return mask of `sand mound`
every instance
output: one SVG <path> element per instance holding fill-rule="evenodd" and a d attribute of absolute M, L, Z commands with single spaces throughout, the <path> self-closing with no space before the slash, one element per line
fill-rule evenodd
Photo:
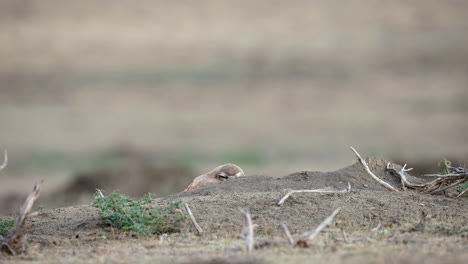
<path fill-rule="evenodd" d="M 359 163 L 355 164 L 333 172 L 301 171 L 279 178 L 273 178 L 266 176 L 254 176 L 238 178 L 230 180 L 209 188 L 204 188 L 167 197 L 169 199 L 184 197 L 192 197 L 231 193 L 246 193 L 273 192 L 284 191 L 290 189 L 313 189 L 329 187 L 340 189 L 346 188 L 347 182 L 351 183 L 353 189 L 387 190 L 372 180 Z M 395 186 L 401 185 L 399 179 L 386 172 L 385 168 L 387 161 L 383 160 L 367 159 L 369 166 L 376 175 Z M 416 178 L 410 176 L 412 180 Z"/>
<path fill-rule="evenodd" d="M 252 213 L 254 222 L 258 225 L 256 232 L 259 234 L 272 235 L 282 234 L 277 224 L 284 221 L 294 234 L 300 233 L 314 228 L 337 207 L 342 208 L 335 225 L 349 230 L 366 232 L 381 221 L 384 225 L 397 227 L 410 223 L 416 223 L 422 210 L 428 212 L 434 217 L 438 217 L 445 222 L 455 223 L 461 227 L 467 225 L 467 207 L 465 198 L 455 199 L 442 196 L 432 196 L 410 191 L 396 193 L 388 191 L 376 184 L 366 173 L 360 164 L 356 163 L 348 167 L 332 172 L 319 172 L 305 171 L 291 174 L 281 178 L 273 178 L 265 176 L 248 176 L 226 181 L 220 184 L 189 192 L 185 192 L 157 199 L 154 205 L 162 205 L 171 200 L 179 199 L 189 203 L 196 218 L 207 234 L 233 237 L 241 231 L 244 225 L 242 215 L 238 212 L 238 207 L 247 208 Z M 96 238 L 81 235 L 103 227 L 98 225 L 98 217 L 97 210 L 87 205 L 55 209 L 42 212 L 31 220 L 29 230 L 32 240 L 44 244 L 79 243 Z M 344 189 L 348 181 L 352 184 L 352 192 L 340 194 L 295 194 L 280 207 L 275 203 L 290 189 L 310 189 L 330 187 L 340 189 Z M 398 188 L 400 182 L 384 170 L 386 161 L 369 159 L 370 168 L 380 177 Z M 188 231 L 196 232 L 188 219 L 176 228 L 184 232 Z"/>

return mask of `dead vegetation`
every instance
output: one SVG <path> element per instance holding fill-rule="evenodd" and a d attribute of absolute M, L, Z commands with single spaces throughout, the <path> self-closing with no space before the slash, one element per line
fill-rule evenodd
<path fill-rule="evenodd" d="M 326 194 L 341 193 L 345 193 L 351 191 L 351 184 L 348 182 L 347 188 L 342 190 L 331 190 L 330 188 L 326 189 L 306 190 L 294 190 L 289 192 L 277 202 L 277 204 L 278 206 L 283 204 L 292 194 L 299 193 L 317 193 Z"/>
<path fill-rule="evenodd" d="M 4 154 L 4 160 L 2 164 L 0 166 L 0 171 L 4 169 L 7 165 L 8 161 L 7 151 L 5 149 Z"/>
<path fill-rule="evenodd" d="M 386 170 L 387 170 L 401 179 L 401 186 L 402 190 L 406 190 L 408 188 L 414 189 L 427 194 L 435 194 L 462 184 L 468 180 L 468 169 L 461 167 L 453 167 L 450 162 L 444 161 L 445 169 L 443 174 L 425 174 L 426 177 L 436 177 L 436 179 L 432 181 L 419 184 L 410 182 L 407 178 L 406 173 L 407 172 L 412 170 L 412 168 L 406 169 L 407 164 L 403 165 L 400 170 L 395 169 L 395 165 L 390 162 L 387 163 Z M 351 147 L 352 151 L 356 154 L 360 162 L 364 167 L 366 171 L 373 179 L 386 188 L 392 191 L 398 192 L 397 189 L 379 178 L 372 172 L 366 162 L 355 149 Z M 460 196 L 467 190 L 463 190 L 458 196 Z"/>
<path fill-rule="evenodd" d="M 0 235 L 0 251 L 5 254 L 15 255 L 21 252 L 25 251 L 24 237 L 26 233 L 26 223 L 27 219 L 36 215 L 36 212 L 30 212 L 36 199 L 39 197 L 41 185 L 42 182 L 37 182 L 34 187 L 32 192 L 31 192 L 22 206 L 14 226 L 9 235 L 5 238 Z"/>
<path fill-rule="evenodd" d="M 24 203 L 20 209 L 18 216 L 14 225 L 8 236 L 4 237 L 0 235 L 0 253 L 5 254 L 15 255 L 18 253 L 23 252 L 25 248 L 24 239 L 23 239 L 26 233 L 26 223 L 27 219 L 36 215 L 36 212 L 30 212 L 33 206 L 35 201 L 39 196 L 42 182 L 37 182 L 34 186 L 33 191 L 29 195 Z M 8 160 L 7 151 L 5 150 L 4 158 L 4 162 L 0 166 L 0 170 L 4 169 L 7 165 Z"/>
<path fill-rule="evenodd" d="M 446 164 L 446 173 L 427 176 L 438 178 L 428 183 L 422 183 L 416 182 L 414 177 L 406 173 L 412 169 L 389 162 L 383 162 L 377 167 L 372 159 L 364 160 L 354 148 L 353 150 L 358 157 L 359 162 L 349 167 L 344 174 L 348 180 L 346 189 L 340 189 L 346 178 L 327 177 L 333 174 L 321 176 L 331 185 L 316 189 L 291 190 L 285 195 L 279 196 L 284 190 L 280 189 L 279 192 L 265 191 L 266 196 L 254 196 L 250 197 L 246 193 L 237 194 L 237 202 L 232 203 L 230 196 L 226 193 L 209 200 L 191 200 L 190 204 L 195 206 L 194 211 L 190 208 L 188 200 L 184 199 L 184 206 L 197 232 L 204 240 L 215 233 L 206 219 L 217 210 L 207 211 L 199 210 L 208 201 L 212 207 L 214 200 L 220 199 L 221 208 L 227 209 L 236 203 L 246 224 L 246 230 L 238 236 L 246 241 L 233 249 L 249 252 L 261 249 L 272 248 L 315 248 L 327 241 L 326 246 L 335 247 L 341 245 L 349 245 L 362 241 L 366 243 L 376 243 L 392 224 L 385 212 L 367 202 L 371 198 L 367 195 L 369 190 L 365 190 L 370 182 L 377 182 L 379 186 L 392 190 L 390 186 L 398 192 L 386 192 L 384 188 L 382 193 L 377 196 L 393 193 L 392 199 L 399 196 L 403 196 L 402 200 L 407 200 L 409 191 L 403 192 L 399 190 L 416 190 L 423 193 L 428 197 L 433 196 L 428 194 L 435 194 L 466 181 L 466 169 L 452 166 Z M 34 202 L 39 195 L 41 183 L 37 183 L 22 207 L 15 225 L 10 235 L 5 238 L 1 237 L 1 251 L 5 254 L 15 255 L 25 250 L 24 236 L 26 232 L 26 220 L 35 214 L 30 212 Z M 357 237 L 350 224 L 343 225 L 343 222 L 348 222 L 350 217 L 358 219 L 353 213 L 367 217 L 376 217 L 379 211 L 381 215 L 373 220 L 373 225 L 364 229 L 361 225 Z M 424 232 L 427 220 L 425 211 L 419 210 L 422 214 L 417 223 L 405 228 L 398 234 Z M 324 204 L 320 214 L 320 220 L 307 218 L 315 213 L 316 208 L 312 210 L 304 207 L 306 199 L 311 201 L 317 200 Z M 295 186 L 311 187 L 304 184 L 306 182 L 313 182 L 318 179 L 310 178 L 309 174 L 300 173 L 295 177 L 287 176 L 290 183 L 298 182 Z M 209 187 L 189 193 L 184 193 L 185 197 L 199 193 L 205 198 L 217 195 L 206 191 L 213 189 L 227 187 L 227 182 L 216 186 Z M 260 235 L 271 234 L 267 231 L 270 227 L 265 223 L 273 223 L 281 227 L 281 234 L 287 239 L 279 239 L 274 236 L 265 238 Z M 362 203 L 367 205 L 366 212 L 358 212 L 353 208 L 348 208 L 349 204 L 343 203 L 344 200 L 355 201 L 363 199 Z M 87 236 L 96 236 L 99 226 L 92 225 L 94 232 L 80 231 Z M 298 214 L 304 214 L 302 221 L 307 220 L 306 224 L 298 226 L 297 221 Z M 392 187 L 398 185 L 398 181 L 387 182 L 393 175 L 398 177 L 402 187 Z M 305 227 L 313 222 L 319 223 L 316 227 L 306 232 L 301 232 L 311 227 Z M 250 176 L 230 182 L 236 184 L 249 180 Z M 365 172 L 361 172 L 362 176 L 350 175 L 362 170 L 361 165 L 365 167 Z M 288 225 L 284 219 L 277 219 L 279 215 L 287 215 Z M 274 184 L 274 180 L 265 178 L 265 184 Z M 423 206 L 430 208 L 428 202 L 434 200 L 426 199 Z M 231 218 L 233 213 L 217 212 Z M 165 243 L 167 236 L 161 235 L 159 240 Z M 390 214 L 401 214 L 388 207 Z M 384 203 L 376 201 L 379 206 L 387 208 Z M 440 212 L 432 212 L 431 217 L 440 214 Z M 97 197 L 104 198 L 103 194 L 98 192 Z M 194 216 L 201 217 L 201 222 L 197 221 Z M 367 175 L 371 175 L 372 180 L 367 181 Z M 298 213 L 289 215 L 293 209 Z M 244 203 L 245 207 L 241 207 L 238 203 Z M 372 228 L 375 224 L 379 219 L 377 227 Z M 106 237 L 106 230 L 101 237 Z M 257 208 L 256 203 L 263 204 Z M 384 174 L 388 178 L 381 179 Z M 339 214 L 341 219 L 335 220 Z M 317 195 L 311 197 L 308 193 Z M 353 182 L 353 191 L 350 187 Z M 254 188 L 252 192 L 259 191 Z M 5 155 L 4 165 L 7 159 Z M 280 187 L 286 188 L 280 183 Z M 332 208 L 336 208 L 331 214 Z M 275 211 L 276 215 L 271 213 Z"/>
<path fill-rule="evenodd" d="M 281 241 L 259 238 L 254 238 L 254 229 L 258 226 L 253 224 L 251 215 L 249 211 L 241 208 L 238 208 L 244 216 L 246 221 L 248 231 L 238 236 L 245 240 L 245 245 L 238 245 L 235 249 L 243 249 L 250 252 L 256 249 L 264 248 L 267 245 L 282 245 L 287 244 L 294 247 L 309 247 L 309 243 L 313 240 L 331 224 L 336 215 L 340 212 L 341 208 L 338 208 L 314 229 L 300 234 L 298 238 L 294 239 L 285 223 L 283 222 L 279 223 L 287 239 L 286 241 Z M 446 168 L 443 174 L 430 174 L 424 176 L 437 177 L 434 181 L 423 183 L 412 183 L 407 177 L 406 172 L 411 171 L 411 168 L 407 169 L 407 164 L 403 165 L 399 170 L 395 169 L 398 165 L 387 162 L 385 170 L 400 178 L 401 188 L 404 192 L 407 188 L 417 190 L 426 194 L 434 194 L 463 183 L 467 180 L 467 170 L 460 167 L 452 167 L 449 163 L 445 163 Z M 332 194 L 345 193 L 351 192 L 351 185 L 348 181 L 347 188 L 340 190 L 335 190 L 329 187 L 320 189 L 302 190 L 294 190 L 290 191 L 279 200 L 275 205 L 281 206 L 292 194 L 301 193 Z M 349 238 L 343 228 L 325 230 L 328 231 L 342 233 L 342 237 L 335 237 L 335 241 L 343 241 L 346 243 L 352 243 L 358 241 L 376 242 L 372 237 L 373 233 L 379 231 L 383 224 L 379 221 L 378 225 L 370 230 L 367 236 L 355 238 Z M 352 151 L 356 154 L 359 162 L 375 182 L 389 190 L 396 192 L 400 192 L 397 188 L 379 178 L 371 169 L 367 163 L 353 147 L 351 147 Z M 406 232 L 423 231 L 426 220 L 426 212 L 421 210 L 421 216 L 419 222 L 408 230 L 401 231 L 402 233 Z M 195 224 L 197 222 L 193 219 Z"/>

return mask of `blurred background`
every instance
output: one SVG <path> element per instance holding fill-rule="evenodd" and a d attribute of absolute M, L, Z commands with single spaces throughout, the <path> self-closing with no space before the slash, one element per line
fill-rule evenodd
<path fill-rule="evenodd" d="M 362 155 L 399 160 L 413 167 L 436 166 L 440 158 L 450 158 L 457 165 L 466 161 L 468 150 L 468 103 L 468 0 L 363 1 L 308 0 L 290 1 L 257 0 L 147 1 L 116 0 L 112 1 L 1 0 L 0 8 L 0 150 L 9 149 L 9 166 L 0 173 L 0 213 L 5 214 L 18 209 L 16 199 L 23 200 L 37 179 L 44 179 L 42 203 L 45 208 L 90 202 L 96 188 L 118 189 L 135 197 L 149 191 L 161 196 L 181 191 L 198 175 L 226 162 L 238 163 L 250 175 L 261 174 L 279 177 L 299 170 L 334 170 L 353 163 L 355 159 L 348 147 L 353 145 Z"/>

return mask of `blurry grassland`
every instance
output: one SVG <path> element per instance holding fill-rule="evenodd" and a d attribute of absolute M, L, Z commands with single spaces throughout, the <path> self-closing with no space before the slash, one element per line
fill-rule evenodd
<path fill-rule="evenodd" d="M 38 172 L 72 172 L 117 166 L 126 159 L 109 150 L 118 145 L 128 145 L 145 154 L 149 160 L 172 162 L 204 172 L 222 163 L 232 162 L 248 168 L 246 174 L 265 173 L 280 176 L 303 169 L 332 170 L 351 164 L 355 159 L 348 149 L 351 144 L 363 155 L 381 158 L 400 158 L 407 162 L 453 156 L 462 162 L 467 154 L 467 123 L 462 121 L 467 115 L 468 53 L 467 21 L 468 2 L 455 0 L 443 1 L 298 1 L 274 6 L 270 1 L 204 1 L 196 4 L 180 1 L 142 1 L 137 4 L 129 0 L 122 0 L 111 3 L 88 0 L 78 2 L 8 0 L 0 2 L 0 56 L 0 100 L 1 148 L 8 148 L 12 162 L 5 173 L 12 175 L 33 175 Z"/>
<path fill-rule="evenodd" d="M 179 167 L 192 170 L 199 169 L 197 164 L 209 162 L 222 163 L 230 162 L 247 166 L 259 166 L 266 162 L 268 158 L 270 162 L 276 157 L 267 158 L 260 151 L 242 149 L 242 150 L 224 152 L 207 155 L 202 153 L 194 152 L 174 153 L 161 156 L 161 153 L 138 153 L 135 157 L 127 154 L 111 151 L 96 153 L 84 153 L 86 154 L 71 153 L 58 150 L 50 150 L 25 154 L 18 157 L 19 162 L 15 162 L 8 167 L 11 172 L 20 174 L 23 173 L 30 174 L 34 172 L 45 173 L 54 171 L 69 170 L 78 172 L 115 168 L 125 164 L 125 162 L 143 155 L 144 161 L 148 161 L 156 164 L 166 163 L 175 165 Z"/>

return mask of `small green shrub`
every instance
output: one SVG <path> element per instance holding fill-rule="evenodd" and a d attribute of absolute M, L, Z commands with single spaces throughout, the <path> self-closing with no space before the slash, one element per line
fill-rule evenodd
<path fill-rule="evenodd" d="M 0 220 L 0 235 L 4 236 L 4 237 L 10 234 L 10 231 L 13 226 L 15 222 L 14 220 Z"/>
<path fill-rule="evenodd" d="M 440 173 L 443 175 L 450 174 L 451 172 L 447 167 L 447 166 L 451 166 L 452 162 L 446 159 L 442 159 L 442 160 L 438 162 L 438 166 L 441 167 L 443 165 L 445 167 L 443 171 Z"/>
<path fill-rule="evenodd" d="M 452 166 L 452 162 L 451 161 L 446 159 L 441 159 L 443 160 L 439 161 L 438 166 L 441 167 L 442 165 L 446 168 L 439 174 L 446 175 L 452 173 L 452 172 L 448 167 Z M 465 196 L 468 195 L 468 192 L 465 190 L 468 189 L 468 183 L 463 183 L 465 184 L 461 184 L 455 188 L 458 193 L 461 194 L 462 192 L 466 192 L 464 193 Z"/>
<path fill-rule="evenodd" d="M 93 206 L 99 209 L 99 213 L 102 223 L 111 225 L 113 227 L 126 231 L 133 231 L 142 234 L 157 234 L 171 232 L 170 223 L 178 222 L 186 219 L 185 215 L 182 214 L 180 210 L 175 210 L 180 207 L 181 201 L 170 201 L 167 206 L 153 208 L 149 205 L 154 201 L 154 194 L 148 194 L 137 200 L 135 200 L 116 191 L 107 196 L 101 196 L 102 190 L 97 190 Z"/>

